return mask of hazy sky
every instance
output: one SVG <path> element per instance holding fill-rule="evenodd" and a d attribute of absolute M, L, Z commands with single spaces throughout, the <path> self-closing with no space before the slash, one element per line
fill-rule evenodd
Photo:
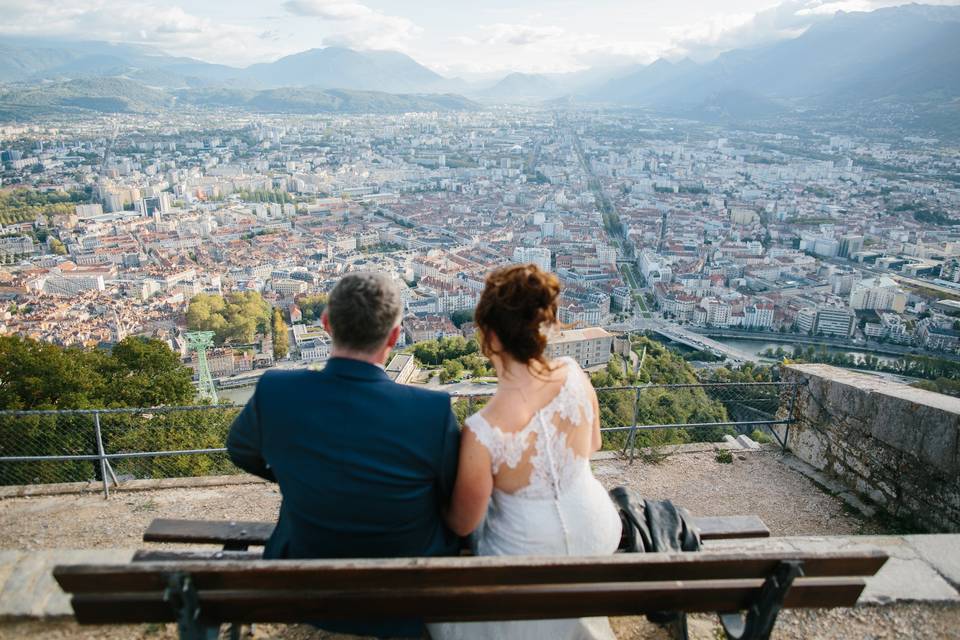
<path fill-rule="evenodd" d="M 591 66 L 631 62 L 649 62 L 661 56 L 704 59 L 728 49 L 756 45 L 800 34 L 808 26 L 841 10 L 860 11 L 905 3 L 898 0 L 753 0 L 590 0 L 579 2 L 564 0 L 317 0 L 183 0 L 179 2 L 122 0 L 0 0 L 0 34 L 62 37 L 143 43 L 170 53 L 238 66 L 267 61 L 308 48 L 336 45 L 362 49 L 390 49 L 402 51 L 444 75 L 499 73 L 506 71 L 571 71 Z M 930 4 L 960 4 L 960 0 L 933 0 Z"/>

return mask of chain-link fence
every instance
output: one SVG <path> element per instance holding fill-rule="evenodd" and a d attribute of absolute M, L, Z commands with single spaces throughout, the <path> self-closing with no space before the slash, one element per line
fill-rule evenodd
<path fill-rule="evenodd" d="M 88 410 L 0 411 L 0 485 L 13 485 L 100 481 L 107 492 L 109 484 L 129 479 L 163 478 L 231 474 L 240 472 L 230 461 L 224 449 L 227 430 L 240 408 L 235 406 L 193 406 L 179 407 Z"/>
<path fill-rule="evenodd" d="M 84 410 L 0 411 L 0 485 L 16 485 L 94 481 L 102 483 L 105 490 L 126 480 L 235 474 L 240 472 L 230 461 L 224 449 L 228 429 L 240 406 L 211 406 Z M 792 383 L 711 383 L 683 385 L 656 385 L 597 388 L 604 449 L 621 450 L 632 459 L 639 448 L 691 442 L 718 442 L 727 434 L 748 433 L 763 428 L 785 448 L 787 440 L 772 428 L 779 425 L 790 426 L 797 385 Z M 493 389 L 488 393 L 453 394 L 452 407 L 459 422 L 481 409 L 493 393 Z"/>

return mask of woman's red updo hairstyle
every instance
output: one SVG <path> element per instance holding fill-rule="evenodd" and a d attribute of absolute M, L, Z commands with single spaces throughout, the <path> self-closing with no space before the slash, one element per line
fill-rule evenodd
<path fill-rule="evenodd" d="M 488 337 L 491 332 L 496 335 L 507 355 L 524 364 L 536 362 L 547 368 L 548 364 L 544 355 L 547 344 L 545 330 L 556 324 L 560 282 L 555 274 L 543 271 L 533 264 L 503 266 L 491 272 L 487 277 L 474 317 L 482 338 Z M 483 353 L 488 357 L 493 353 L 488 339 L 481 339 Z"/>

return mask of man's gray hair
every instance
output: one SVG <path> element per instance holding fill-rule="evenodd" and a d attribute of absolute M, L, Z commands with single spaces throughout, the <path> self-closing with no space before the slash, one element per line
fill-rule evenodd
<path fill-rule="evenodd" d="M 328 300 L 327 312 L 332 331 L 334 346 L 360 352 L 372 352 L 384 344 L 390 332 L 401 321 L 403 306 L 399 289 L 387 274 L 373 272 L 358 272 L 345 275 L 333 289 Z"/>

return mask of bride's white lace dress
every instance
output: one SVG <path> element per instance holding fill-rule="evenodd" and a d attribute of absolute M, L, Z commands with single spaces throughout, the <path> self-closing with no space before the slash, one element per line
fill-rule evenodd
<path fill-rule="evenodd" d="M 490 453 L 495 477 L 503 465 L 511 469 L 529 468 L 529 483 L 510 493 L 494 488 L 486 518 L 477 531 L 477 550 L 480 555 L 605 555 L 614 553 L 620 540 L 621 524 L 618 514 L 605 489 L 592 474 L 587 456 L 577 455 L 567 444 L 567 437 L 576 430 L 591 430 L 594 423 L 594 408 L 587 386 L 589 382 L 573 359 L 560 358 L 566 365 L 566 378 L 561 389 L 551 402 L 538 411 L 523 429 L 511 433 L 503 432 L 478 413 L 469 417 L 465 424 Z M 435 640 L 478 639 L 614 640 L 607 617 L 552 620 L 430 624 L 428 629 Z"/>

